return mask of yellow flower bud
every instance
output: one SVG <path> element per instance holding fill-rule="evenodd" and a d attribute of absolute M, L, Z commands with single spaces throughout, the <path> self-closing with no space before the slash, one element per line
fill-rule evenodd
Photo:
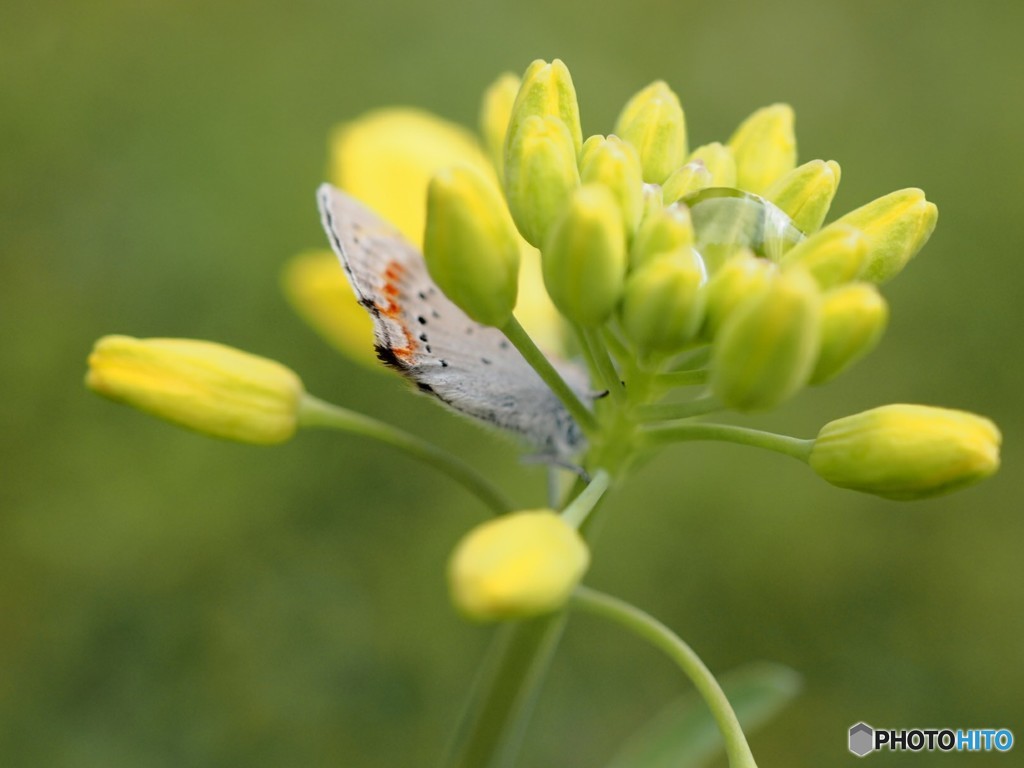
<path fill-rule="evenodd" d="M 873 201 L 841 217 L 836 223 L 845 223 L 861 229 L 868 238 L 868 262 L 863 278 L 879 283 L 886 281 L 900 272 L 906 264 L 926 243 L 935 227 L 938 215 L 936 206 L 926 200 L 923 191 L 912 187 L 894 192 Z"/>
<path fill-rule="evenodd" d="M 873 409 L 830 422 L 821 429 L 810 454 L 809 464 L 817 474 L 831 484 L 896 500 L 922 499 L 950 492 L 977 482 L 995 473 L 999 466 L 1000 432 L 994 423 L 983 417 L 967 412 L 919 405 L 895 404 Z"/>
<path fill-rule="evenodd" d="M 719 142 L 712 142 L 696 148 L 687 159 L 687 163 L 700 162 L 706 167 L 711 174 L 712 178 L 711 183 L 707 186 L 724 187 L 735 187 L 737 183 L 736 161 L 730 149 Z"/>
<path fill-rule="evenodd" d="M 581 184 L 597 183 L 606 186 L 617 199 L 621 208 L 627 235 L 631 237 L 636 230 L 644 209 L 643 185 L 639 158 L 634 147 L 615 136 L 604 137 L 592 135 L 584 144 L 579 163 Z"/>
<path fill-rule="evenodd" d="M 834 161 L 813 160 L 794 169 L 777 180 L 765 191 L 764 196 L 775 204 L 791 218 L 795 226 L 805 234 L 813 233 L 820 228 L 827 214 L 838 187 L 841 175 L 840 166 Z"/>
<path fill-rule="evenodd" d="M 662 186 L 662 194 L 663 202 L 667 205 L 671 204 L 702 189 L 713 186 L 713 176 L 711 172 L 700 160 L 688 162 L 669 176 Z"/>
<path fill-rule="evenodd" d="M 873 284 L 855 283 L 836 288 L 823 295 L 821 346 L 816 364 L 810 379 L 810 384 L 819 384 L 833 378 L 869 353 L 882 337 L 888 320 L 888 306 Z"/>
<path fill-rule="evenodd" d="M 504 73 L 486 89 L 483 96 L 479 118 L 480 128 L 484 143 L 499 177 L 503 178 L 503 172 L 506 136 L 515 100 L 520 88 L 520 77 L 511 73 Z"/>
<path fill-rule="evenodd" d="M 667 354 L 678 351 L 695 336 L 703 316 L 703 293 L 700 289 L 707 277 L 700 256 L 692 248 L 684 247 L 675 252 L 659 255 L 630 274 L 626 282 L 621 311 L 622 328 L 628 339 L 633 342 L 642 355 Z"/>
<path fill-rule="evenodd" d="M 582 147 L 582 133 L 576 92 L 568 69 L 560 59 L 554 59 L 550 64 L 539 59 L 532 62 L 526 70 L 512 108 L 505 148 L 509 148 L 523 124 L 529 117 L 556 117 L 565 124 L 572 141 L 574 159 L 578 156 Z"/>
<path fill-rule="evenodd" d="M 766 259 L 757 257 L 748 250 L 743 250 L 729 260 L 712 276 L 705 289 L 706 297 L 705 319 L 701 334 L 704 339 L 714 339 L 723 323 L 739 305 L 752 300 L 766 290 L 777 273 L 776 265 Z"/>
<path fill-rule="evenodd" d="M 435 173 L 428 188 L 426 229 L 424 237 L 424 255 L 430 275 L 449 299 L 473 319 L 485 325 L 500 326 L 507 322 L 513 311 L 517 298 L 520 249 L 518 238 L 499 192 L 492 182 L 468 167 L 455 167 Z"/>
<path fill-rule="evenodd" d="M 649 212 L 642 222 L 630 249 L 630 263 L 634 269 L 662 254 L 674 252 L 682 248 L 692 247 L 694 240 L 694 233 L 689 211 L 685 206 L 674 205 L 667 207 L 659 206 Z"/>
<path fill-rule="evenodd" d="M 820 298 L 818 286 L 810 276 L 795 270 L 776 276 L 764 292 L 736 308 L 724 322 L 715 341 L 712 356 L 712 390 L 723 404 L 736 410 L 747 411 L 772 408 L 790 397 L 807 383 L 818 354 L 820 339 Z"/>
<path fill-rule="evenodd" d="M 481 524 L 467 534 L 456 547 L 449 562 L 448 579 L 453 602 L 460 611 L 469 618 L 481 621 L 520 619 L 551 612 L 563 606 L 589 566 L 589 550 L 577 531 L 550 510 L 531 510 L 512 513 Z"/>
<path fill-rule="evenodd" d="M 851 282 L 859 277 L 865 268 L 868 252 L 868 240 L 862 231 L 850 225 L 836 222 L 820 230 L 796 245 L 783 255 L 780 263 L 785 269 L 796 268 L 807 270 L 818 282 L 820 287 L 825 289 Z"/>
<path fill-rule="evenodd" d="M 90 356 L 86 385 L 95 392 L 115 401 L 124 403 L 163 419 L 208 435 L 254 444 L 273 444 L 288 441 L 296 431 L 299 403 L 304 393 L 302 382 L 294 372 L 277 362 L 212 342 L 184 339 L 137 339 L 125 336 L 106 336 L 97 341 Z"/>
<path fill-rule="evenodd" d="M 505 164 L 505 191 L 509 209 L 520 233 L 532 246 L 541 246 L 553 222 L 562 212 L 572 192 L 580 184 L 575 152 L 570 134 L 564 123 L 556 117 L 531 116 L 523 120 L 508 146 Z"/>
<path fill-rule="evenodd" d="M 373 324 L 371 317 L 359 303 L 335 255 L 329 251 L 309 251 L 294 257 L 286 264 L 282 277 L 284 293 L 295 311 L 320 335 L 349 358 L 375 371 L 392 370 L 381 365 L 375 354 Z"/>
<path fill-rule="evenodd" d="M 664 182 L 670 174 L 682 165 L 687 155 L 687 138 L 684 112 L 677 96 L 665 82 L 659 80 L 652 83 L 633 96 L 624 107 L 617 120 L 614 133 L 637 148 L 641 160 L 644 181 L 657 184 Z"/>
<path fill-rule="evenodd" d="M 775 104 L 756 111 L 740 124 L 728 142 L 728 146 L 734 156 L 737 168 L 737 185 L 740 189 L 761 194 L 777 180 L 794 168 L 796 164 L 796 143 L 794 131 L 794 116 L 792 108 L 786 104 Z"/>
<path fill-rule="evenodd" d="M 627 264 L 624 229 L 621 211 L 612 193 L 604 186 L 590 184 L 577 189 L 563 215 L 554 225 L 542 251 L 542 266 L 545 285 L 552 300 L 565 317 L 584 326 L 598 325 L 606 319 L 617 305 L 622 294 Z"/>

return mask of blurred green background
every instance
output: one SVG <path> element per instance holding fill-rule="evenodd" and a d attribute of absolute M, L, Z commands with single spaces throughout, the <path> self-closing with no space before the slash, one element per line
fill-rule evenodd
<path fill-rule="evenodd" d="M 924 252 L 889 286 L 892 326 L 881 348 L 842 379 L 805 395 L 756 424 L 809 436 L 827 419 L 886 402 L 908 401 L 968 408 L 996 418 L 1006 435 L 1003 471 L 980 487 L 936 501 L 899 504 L 830 488 L 790 460 L 733 446 L 689 444 L 667 451 L 618 495 L 589 582 L 646 607 L 674 628 L 719 672 L 756 658 L 781 661 L 805 675 L 805 693 L 753 746 L 761 766 L 847 766 L 846 729 L 859 720 L 886 727 L 1009 727 L 1023 739 L 1024 538 L 1021 433 L 1024 119 L 1023 4 L 788 0 L 773 3 L 407 2 L 7 1 L 0 30 L 0 361 L 0 766 L 422 766 L 435 764 L 491 632 L 459 621 L 447 604 L 442 571 L 450 546 L 484 514 L 474 498 L 386 448 L 331 434 L 308 434 L 281 448 L 260 449 L 204 439 L 102 401 L 81 387 L 85 358 L 94 338 L 113 332 L 215 339 L 281 360 L 300 372 L 313 393 L 410 428 L 468 456 L 528 505 L 541 501 L 542 471 L 517 465 L 512 446 L 334 354 L 293 315 L 279 294 L 279 271 L 289 254 L 324 243 L 313 202 L 331 125 L 376 106 L 411 103 L 474 127 L 479 93 L 502 70 L 522 71 L 533 57 L 563 57 L 578 84 L 585 132 L 607 132 L 625 98 L 655 77 L 665 78 L 683 98 L 693 144 L 723 138 L 753 108 L 783 99 L 796 107 L 801 159 L 836 158 L 845 170 L 835 209 L 842 212 L 898 187 L 921 186 L 941 209 L 939 228 Z M 662 657 L 614 627 L 580 616 L 568 631 L 528 739 L 523 766 L 599 766 L 621 739 L 687 686 Z M 961 755 L 956 765 L 1011 764 L 1013 756 Z M 872 765 L 907 765 L 908 756 L 874 755 Z"/>

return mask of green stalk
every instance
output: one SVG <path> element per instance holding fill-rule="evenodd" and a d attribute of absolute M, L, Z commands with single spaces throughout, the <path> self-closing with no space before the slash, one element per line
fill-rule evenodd
<path fill-rule="evenodd" d="M 638 608 L 621 600 L 580 585 L 574 594 L 573 605 L 593 614 L 611 619 L 661 650 L 674 661 L 692 682 L 707 704 L 722 734 L 731 768 L 756 768 L 755 762 L 735 713 L 715 678 L 692 649 L 666 626 Z"/>
<path fill-rule="evenodd" d="M 559 398 L 584 432 L 592 435 L 598 428 L 594 415 L 581 401 L 542 352 L 537 347 L 515 317 L 511 316 L 507 324 L 500 329 L 549 387 Z"/>
<path fill-rule="evenodd" d="M 457 457 L 422 439 L 393 426 L 364 415 L 326 402 L 307 394 L 300 403 L 299 424 L 303 427 L 321 427 L 334 429 L 378 440 L 400 450 L 449 476 L 475 495 L 496 513 L 501 515 L 515 508 L 494 485 L 477 471 Z"/>
<path fill-rule="evenodd" d="M 481 670 L 462 718 L 455 740 L 443 765 L 447 768 L 511 768 L 523 741 L 522 737 L 539 694 L 542 683 L 565 626 L 566 614 L 564 610 L 548 616 L 514 623 L 500 629 L 493 643 L 490 657 Z"/>
<path fill-rule="evenodd" d="M 637 410 L 637 416 L 641 421 L 654 422 L 688 418 L 695 416 L 704 415 L 721 409 L 722 405 L 717 399 L 710 396 L 682 402 L 659 403 L 640 406 Z"/>
<path fill-rule="evenodd" d="M 692 422 L 688 423 L 659 425 L 650 427 L 641 432 L 646 444 L 653 445 L 694 440 L 711 440 L 731 442 L 774 451 L 806 462 L 814 445 L 814 439 L 802 439 L 738 426 Z"/>
<path fill-rule="evenodd" d="M 579 333 L 581 344 L 586 347 L 589 355 L 594 361 L 605 387 L 611 395 L 614 402 L 620 405 L 624 403 L 626 394 L 624 391 L 621 377 L 612 360 L 601 336 L 598 332 L 591 329 L 580 328 Z"/>

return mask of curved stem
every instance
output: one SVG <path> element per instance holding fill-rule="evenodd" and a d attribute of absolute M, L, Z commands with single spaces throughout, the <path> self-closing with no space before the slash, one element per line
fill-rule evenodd
<path fill-rule="evenodd" d="M 364 415 L 332 404 L 306 394 L 300 403 L 299 424 L 303 427 L 321 427 L 334 429 L 378 440 L 400 450 L 449 476 L 475 495 L 496 513 L 501 514 L 511 511 L 514 507 L 494 485 L 477 471 L 457 457 L 422 439 L 393 426 Z"/>
<path fill-rule="evenodd" d="M 625 393 L 620 375 L 611 358 L 603 340 L 598 332 L 591 329 L 580 328 L 579 333 L 581 344 L 586 347 L 588 355 L 594 362 L 604 384 L 615 402 L 621 405 L 625 399 Z"/>
<path fill-rule="evenodd" d="M 814 439 L 802 439 L 738 426 L 691 422 L 679 424 L 669 424 L 648 427 L 642 434 L 648 444 L 660 444 L 693 440 L 713 440 L 731 442 L 774 451 L 806 462 L 814 445 Z"/>
<path fill-rule="evenodd" d="M 504 334 L 563 403 L 585 433 L 592 434 L 598 429 L 595 417 L 580 400 L 518 322 L 513 315 L 501 329 Z"/>
<path fill-rule="evenodd" d="M 657 376 L 656 381 L 658 385 L 667 389 L 673 389 L 678 387 L 687 386 L 702 385 L 707 383 L 709 376 L 709 369 L 698 369 L 666 372 Z"/>
<path fill-rule="evenodd" d="M 756 768 L 755 762 L 735 713 L 715 678 L 692 649 L 666 626 L 638 608 L 621 600 L 580 585 L 573 596 L 573 604 L 596 615 L 611 619 L 661 650 L 674 661 L 692 682 L 707 704 L 723 736 L 730 768 Z"/>

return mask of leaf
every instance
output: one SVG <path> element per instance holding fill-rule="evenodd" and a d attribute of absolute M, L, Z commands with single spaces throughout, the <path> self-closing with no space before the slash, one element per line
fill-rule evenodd
<path fill-rule="evenodd" d="M 723 751 L 723 741 L 709 709 L 696 692 L 692 692 L 674 701 L 629 737 L 605 768 L 697 768 Z M 775 716 L 795 698 L 801 686 L 801 679 L 795 671 L 782 665 L 764 662 L 746 664 L 721 676 L 719 681 L 735 711 L 744 731 L 748 734 Z"/>

